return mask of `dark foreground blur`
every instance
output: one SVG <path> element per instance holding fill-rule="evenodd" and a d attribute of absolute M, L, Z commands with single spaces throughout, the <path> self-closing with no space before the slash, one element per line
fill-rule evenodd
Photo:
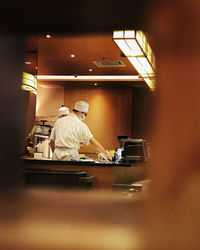
<path fill-rule="evenodd" d="M 55 8 L 51 5 L 48 13 L 48 5 L 37 6 L 38 14 L 35 24 L 33 14 L 23 16 L 24 5 L 20 5 L 21 1 L 14 4 L 10 10 L 9 2 L 2 3 L 0 45 L 0 109 L 1 113 L 0 132 L 0 162 L 1 166 L 0 181 L 1 190 L 0 207 L 0 249 L 26 249 L 46 249 L 116 249 L 144 249 L 161 250 L 165 249 L 184 250 L 199 250 L 200 241 L 199 234 L 200 217 L 199 212 L 200 204 L 199 200 L 200 182 L 200 114 L 199 110 L 200 104 L 200 78 L 199 74 L 200 56 L 200 35 L 199 31 L 200 21 L 199 9 L 200 4 L 197 0 L 165 1 L 149 1 L 148 7 L 138 4 L 139 1 L 125 1 L 118 6 L 116 2 L 112 1 L 108 4 L 97 1 L 82 1 L 80 5 L 73 3 L 74 10 L 78 8 L 77 16 L 59 0 Z M 24 42 L 25 30 L 39 31 L 48 31 L 48 19 L 52 23 L 59 25 L 59 30 L 69 31 L 81 29 L 91 31 L 118 28 L 138 28 L 141 24 L 142 28 L 147 28 L 147 23 L 153 38 L 152 43 L 157 59 L 157 81 L 155 114 L 153 137 L 154 142 L 153 149 L 152 184 L 149 198 L 144 201 L 116 194 L 69 193 L 56 190 L 23 190 L 19 188 L 18 178 L 21 166 L 19 155 L 24 124 L 23 109 L 23 100 L 20 90 L 21 74 L 23 70 Z M 67 12 L 59 17 L 59 10 L 65 8 Z M 97 11 L 90 17 L 90 13 L 83 10 Z M 12 14 L 16 21 L 10 22 Z"/>

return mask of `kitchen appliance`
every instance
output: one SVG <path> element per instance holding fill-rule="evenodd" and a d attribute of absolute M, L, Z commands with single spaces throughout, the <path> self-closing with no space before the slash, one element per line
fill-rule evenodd
<path fill-rule="evenodd" d="M 150 155 L 148 143 L 147 144 L 146 140 L 140 139 L 135 139 L 129 138 L 127 139 L 121 139 L 119 140 L 120 144 L 120 148 L 116 150 L 115 157 L 117 162 L 118 161 L 131 163 L 134 162 L 148 162 L 150 158 Z"/>
<path fill-rule="evenodd" d="M 44 124 L 48 121 L 46 120 L 41 120 L 42 124 L 35 125 L 34 134 L 34 144 L 35 152 L 40 153 L 42 153 L 42 158 L 50 158 L 50 151 L 49 140 L 52 128 L 50 125 Z"/>

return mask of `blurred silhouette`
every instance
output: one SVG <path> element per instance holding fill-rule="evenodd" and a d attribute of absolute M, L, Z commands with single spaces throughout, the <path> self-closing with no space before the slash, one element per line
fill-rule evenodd
<path fill-rule="evenodd" d="M 200 61 L 199 50 L 200 36 L 199 31 L 200 17 L 198 12 L 200 3 L 194 0 L 172 1 L 163 1 L 148 1 L 148 5 L 139 1 L 125 1 L 121 2 L 107 1 L 74 1 L 70 7 L 65 1 L 57 1 L 56 4 L 44 1 L 40 3 L 30 1 L 33 9 L 25 11 L 26 7 L 24 1 L 18 1 L 10 8 L 9 2 L 1 3 L 0 48 L 0 108 L 2 116 L 1 123 L 1 144 L 0 161 L 1 165 L 0 184 L 1 199 L 0 216 L 1 231 L 0 235 L 1 249 L 113 249 L 148 249 L 157 250 L 161 249 L 190 250 L 199 249 L 199 207 L 200 175 L 199 171 L 200 129 L 200 100 L 199 67 Z M 150 196 L 145 200 L 131 199 L 127 196 L 102 194 L 70 193 L 52 190 L 24 190 L 20 187 L 19 178 L 22 166 L 20 162 L 20 149 L 23 139 L 24 123 L 23 100 L 20 86 L 22 78 L 25 36 L 29 33 L 45 32 L 49 30 L 53 32 L 63 33 L 101 31 L 116 29 L 128 29 L 141 28 L 149 32 L 157 61 L 157 79 L 155 111 L 152 154 L 153 164 L 151 169 L 152 183 Z M 14 16 L 14 21 L 10 21 L 10 16 Z"/>

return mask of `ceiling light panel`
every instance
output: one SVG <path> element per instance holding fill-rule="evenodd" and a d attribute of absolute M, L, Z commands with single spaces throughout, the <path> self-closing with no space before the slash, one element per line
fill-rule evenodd
<path fill-rule="evenodd" d="M 145 33 L 141 31 L 129 30 L 125 30 L 127 31 L 114 31 L 113 34 L 113 39 L 114 41 L 128 59 L 150 88 L 154 89 L 155 87 L 155 57 L 153 52 L 147 40 Z"/>
<path fill-rule="evenodd" d="M 144 81 L 137 75 L 103 75 L 98 75 L 94 76 L 88 75 L 89 76 L 81 75 L 38 75 L 37 78 L 38 80 L 43 81 L 41 80 L 47 81 L 45 80 L 54 81 L 89 81 L 93 80 L 98 81 L 135 81 Z"/>

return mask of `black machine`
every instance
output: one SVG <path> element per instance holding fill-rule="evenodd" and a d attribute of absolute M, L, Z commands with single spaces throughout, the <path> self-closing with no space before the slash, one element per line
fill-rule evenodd
<path fill-rule="evenodd" d="M 50 125 L 44 124 L 48 121 L 46 120 L 41 120 L 42 124 L 35 125 L 34 136 L 34 147 L 37 153 L 38 151 L 39 153 L 37 146 L 41 141 L 41 143 L 45 141 L 45 140 L 48 141 L 51 133 L 52 127 Z M 46 143 L 47 148 L 46 150 L 45 157 L 48 158 L 50 157 L 50 148 L 48 143 Z"/>
<path fill-rule="evenodd" d="M 35 135 L 40 136 L 50 136 L 51 130 L 51 126 L 46 124 L 44 124 L 48 121 L 46 120 L 41 120 L 42 124 L 40 125 L 36 125 L 35 128 L 35 132 L 34 130 Z"/>
<path fill-rule="evenodd" d="M 120 149 L 117 150 L 121 150 L 121 154 L 120 161 L 131 162 L 148 162 L 150 157 L 149 148 L 148 144 L 147 144 L 146 140 L 140 139 L 133 139 L 127 138 L 129 139 L 121 139 L 119 140 L 120 144 Z"/>

